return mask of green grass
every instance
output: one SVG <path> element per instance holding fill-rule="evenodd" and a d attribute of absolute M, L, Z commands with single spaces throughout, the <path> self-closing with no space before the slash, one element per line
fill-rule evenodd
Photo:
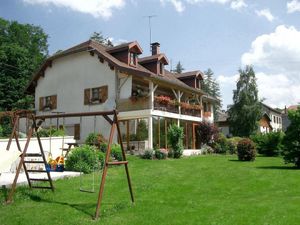
<path fill-rule="evenodd" d="M 24 187 L 18 188 L 13 204 L 6 206 L 0 205 L 0 225 L 19 224 L 47 224 L 56 225 L 65 224 L 69 225 L 88 224 L 135 224 L 140 225 L 151 224 L 219 224 L 223 225 L 262 224 L 278 224 L 291 225 L 300 223 L 300 171 L 284 165 L 281 158 L 274 158 L 258 157 L 255 162 L 238 162 L 234 156 L 200 156 L 175 160 L 151 161 L 139 159 L 135 157 L 129 157 L 129 165 L 136 202 L 132 206 L 130 199 L 123 167 L 115 167 L 109 170 L 105 188 L 103 204 L 101 210 L 101 217 L 98 222 L 91 219 L 94 214 L 97 197 L 97 193 L 92 194 L 79 192 L 79 178 L 60 180 L 55 182 L 56 189 L 55 193 L 44 191 L 30 190 Z M 86 182 L 86 189 L 91 183 L 92 175 L 87 175 L 83 178 Z M 96 179 L 98 189 L 100 180 L 99 173 Z M 0 197 L 2 202 L 5 196 L 2 190 Z"/>

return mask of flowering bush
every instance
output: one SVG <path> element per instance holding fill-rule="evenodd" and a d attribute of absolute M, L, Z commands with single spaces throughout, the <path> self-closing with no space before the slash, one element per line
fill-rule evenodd
<path fill-rule="evenodd" d="M 171 104 L 171 102 L 173 102 L 169 96 L 155 96 L 155 101 L 159 102 L 158 103 L 166 105 Z"/>

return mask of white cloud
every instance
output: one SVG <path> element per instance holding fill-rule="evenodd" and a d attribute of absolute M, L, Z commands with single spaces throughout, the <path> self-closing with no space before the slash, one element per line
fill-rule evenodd
<path fill-rule="evenodd" d="M 293 0 L 287 3 L 287 12 L 289 13 L 293 13 L 298 11 L 299 13 L 300 11 L 300 2 L 297 0 Z"/>
<path fill-rule="evenodd" d="M 296 28 L 292 26 L 288 27 L 284 25 L 279 25 L 275 30 L 275 32 L 269 34 L 265 34 L 257 37 L 252 43 L 250 50 L 242 55 L 242 65 L 252 64 L 260 67 L 264 67 L 276 73 L 281 72 L 279 73 L 290 74 L 290 79 L 296 79 L 300 80 L 300 32 Z"/>
<path fill-rule="evenodd" d="M 71 9 L 71 10 L 83 13 L 90 14 L 96 18 L 101 17 L 105 19 L 111 18 L 112 14 L 112 10 L 114 9 L 118 9 L 122 8 L 125 4 L 125 0 L 22 0 L 26 3 L 35 5 L 36 4 L 44 5 L 45 6 L 49 5 L 53 5 L 57 7 L 63 7 Z"/>
<path fill-rule="evenodd" d="M 260 99 L 265 99 L 264 102 L 272 107 L 277 107 L 284 108 L 285 105 L 290 105 L 297 104 L 300 100 L 300 95 L 299 97 L 300 89 L 300 82 L 294 82 L 290 79 L 289 79 L 288 75 L 282 74 L 269 74 L 261 72 L 257 72 L 256 74 L 258 90 L 258 94 Z M 220 84 L 221 92 L 223 95 L 223 100 L 224 106 L 229 105 L 227 104 L 232 104 L 232 90 L 236 88 L 236 82 L 240 75 L 226 76 L 222 75 L 217 78 L 217 80 Z"/>
<path fill-rule="evenodd" d="M 243 8 L 249 7 L 248 6 L 245 2 L 244 0 L 234 0 L 236 1 L 232 1 L 230 7 L 234 10 L 238 10 L 238 11 L 242 9 Z"/>
<path fill-rule="evenodd" d="M 230 7 L 234 10 L 240 10 L 248 6 L 245 2 L 245 0 L 160 0 L 161 4 L 170 3 L 174 6 L 177 12 L 183 12 L 185 9 L 185 5 L 188 4 L 193 5 L 203 3 L 215 3 L 224 5 L 230 3 Z"/>
<path fill-rule="evenodd" d="M 272 14 L 269 9 L 263 9 L 261 10 L 257 10 L 255 11 L 257 15 L 261 17 L 265 17 L 268 21 L 272 22 L 275 18 Z"/>
<path fill-rule="evenodd" d="M 159 1 L 163 4 L 166 2 L 168 2 L 172 4 L 177 12 L 181 13 L 182 12 L 185 10 L 185 7 L 182 1 L 178 0 L 161 0 Z"/>

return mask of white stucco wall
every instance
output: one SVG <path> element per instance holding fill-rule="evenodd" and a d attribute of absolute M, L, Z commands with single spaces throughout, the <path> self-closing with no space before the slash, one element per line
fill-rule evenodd
<path fill-rule="evenodd" d="M 111 70 L 107 63 L 108 62 L 101 63 L 96 55 L 92 57 L 89 52 L 82 52 L 56 59 L 52 63 L 52 67 L 48 67 L 45 71 L 45 76 L 40 78 L 35 92 L 35 102 L 37 114 L 51 114 L 51 111 L 43 112 L 39 112 L 39 98 L 53 95 L 57 95 L 57 109 L 52 111 L 67 113 L 101 111 L 111 110 L 115 108 L 116 90 L 116 79 L 115 70 Z M 105 103 L 93 105 L 84 105 L 84 89 L 98 87 L 104 85 L 108 85 L 108 98 Z M 83 122 L 81 128 L 81 139 L 83 140 L 87 135 L 89 133 L 93 132 L 94 128 L 93 117 L 83 118 Z M 98 131 L 106 137 L 108 137 L 110 129 L 110 125 L 101 117 L 97 116 L 97 122 L 96 131 Z M 65 121 L 65 125 L 71 127 L 72 125 L 80 122 L 80 118 L 67 118 Z M 51 123 L 56 125 L 56 119 Z M 59 124 L 63 123 L 62 119 L 60 119 Z M 45 122 L 49 124 L 49 120 Z"/>

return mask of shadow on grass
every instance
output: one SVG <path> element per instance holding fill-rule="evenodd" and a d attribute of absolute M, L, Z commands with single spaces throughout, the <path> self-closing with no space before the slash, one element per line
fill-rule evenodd
<path fill-rule="evenodd" d="M 30 193 L 25 194 L 33 201 L 37 202 L 41 202 L 53 204 L 57 204 L 70 207 L 87 215 L 92 217 L 95 215 L 90 213 L 92 211 L 89 209 L 94 208 L 95 208 L 96 204 L 97 203 L 91 204 L 92 203 L 71 204 L 72 203 L 63 202 L 52 200 L 44 199 L 37 195 Z"/>
<path fill-rule="evenodd" d="M 67 202 L 63 202 L 52 200 L 44 199 L 37 195 L 30 193 L 26 193 L 27 196 L 33 201 L 37 202 L 41 202 L 53 204 L 57 204 L 70 207 L 91 217 L 94 218 L 94 212 L 96 208 L 96 201 L 95 199 L 95 203 L 90 203 L 72 204 Z M 109 216 L 110 215 L 118 212 L 118 211 L 123 209 L 126 208 L 126 204 L 120 203 L 117 204 L 113 203 L 105 203 L 112 206 L 109 210 L 108 208 L 106 213 L 106 209 L 103 214 L 101 212 L 101 217 Z M 93 211 L 93 214 L 91 214 L 91 211 Z"/>
<path fill-rule="evenodd" d="M 299 170 L 299 168 L 290 166 L 260 166 L 255 168 L 259 169 L 274 170 Z"/>

